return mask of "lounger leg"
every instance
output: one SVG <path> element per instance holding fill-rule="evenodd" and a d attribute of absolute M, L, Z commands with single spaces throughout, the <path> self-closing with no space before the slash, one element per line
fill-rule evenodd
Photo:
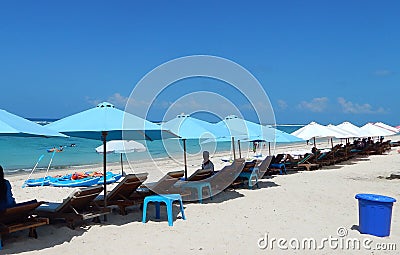
<path fill-rule="evenodd" d="M 173 226 L 173 221 L 172 206 L 173 200 L 168 200 L 170 201 L 166 202 L 167 209 L 168 223 L 169 226 Z"/>
<path fill-rule="evenodd" d="M 256 181 L 256 185 L 258 189 L 259 187 L 258 181 L 259 183 L 258 179 L 258 175 L 255 176 Z"/>
<path fill-rule="evenodd" d="M 127 215 L 127 213 L 125 207 L 126 206 L 119 205 L 119 210 L 121 215 Z"/>
<path fill-rule="evenodd" d="M 207 186 L 209 190 L 210 201 L 211 199 L 212 201 L 212 191 L 211 186 L 209 183 Z"/>
<path fill-rule="evenodd" d="M 96 217 L 94 217 L 92 221 L 94 223 L 101 223 L 100 217 L 98 216 Z"/>
<path fill-rule="evenodd" d="M 160 219 L 160 202 L 155 202 L 156 217 L 156 219 Z"/>
<path fill-rule="evenodd" d="M 180 206 L 180 210 L 182 215 L 182 219 L 185 220 L 186 220 L 186 219 L 185 215 L 184 210 L 182 199 L 179 199 Z"/>
<path fill-rule="evenodd" d="M 36 233 L 36 228 L 29 228 L 29 232 L 28 236 L 31 237 L 35 238 L 36 240 L 38 238 L 37 231 Z"/>
<path fill-rule="evenodd" d="M 3 245 L 1 235 L 0 236 L 0 250 L 2 250 Z"/>
<path fill-rule="evenodd" d="M 146 219 L 147 207 L 148 201 L 145 200 L 143 206 L 142 219 L 142 223 L 146 223 Z"/>
<path fill-rule="evenodd" d="M 203 187 L 197 187 L 198 197 L 199 203 L 202 204 L 202 199 Z"/>

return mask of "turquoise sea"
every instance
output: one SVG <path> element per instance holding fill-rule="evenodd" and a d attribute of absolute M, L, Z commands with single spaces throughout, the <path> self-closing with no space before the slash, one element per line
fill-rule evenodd
<path fill-rule="evenodd" d="M 103 143 L 101 141 L 70 137 L 68 138 L 48 138 L 34 137 L 30 138 L 10 137 L 0 136 L 0 163 L 6 172 L 13 173 L 24 171 L 30 172 L 42 154 L 44 156 L 38 165 L 38 169 L 46 169 L 53 154 L 46 151 L 54 147 L 64 146 L 63 152 L 55 153 L 51 166 L 53 168 L 68 168 L 69 166 L 99 164 L 102 164 L 102 154 L 98 154 L 94 149 Z M 177 155 L 182 155 L 182 149 L 181 142 L 174 139 L 170 139 L 165 141 L 156 141 L 148 142 L 143 140 L 148 152 L 138 152 L 128 154 L 129 160 L 143 160 L 151 158 L 164 158 Z M 193 154 L 198 153 L 205 149 L 212 151 L 228 151 L 232 148 L 230 142 L 219 142 L 216 149 L 213 144 L 211 148 L 206 145 L 199 145 L 198 140 L 187 140 L 187 150 L 189 154 Z M 303 125 L 277 125 L 278 129 L 291 133 Z M 107 162 L 119 162 L 120 158 L 120 154 L 112 154 L 107 154 Z M 37 123 L 44 124 L 52 120 L 41 120 L 35 119 Z M 71 147 L 72 143 L 76 146 Z"/>

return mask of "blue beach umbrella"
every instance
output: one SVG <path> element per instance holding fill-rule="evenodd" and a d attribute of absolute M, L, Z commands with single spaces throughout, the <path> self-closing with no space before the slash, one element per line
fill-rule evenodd
<path fill-rule="evenodd" d="M 186 180 L 187 176 L 186 140 L 195 139 L 213 139 L 224 136 L 223 130 L 217 126 L 208 122 L 197 119 L 189 116 L 190 115 L 181 114 L 175 118 L 168 121 L 162 124 L 162 128 L 165 129 L 170 130 L 181 138 L 183 142 L 184 156 L 185 178 Z"/>
<path fill-rule="evenodd" d="M 235 159 L 234 145 L 234 141 L 235 137 L 238 141 L 260 141 L 275 142 L 275 129 L 271 128 L 270 126 L 266 126 L 249 121 L 238 117 L 234 115 L 229 115 L 215 125 L 221 128 L 225 131 L 225 137 L 227 138 L 222 138 L 222 140 L 228 140 L 227 137 L 231 138 L 233 144 L 232 144 L 234 156 Z M 241 152 L 239 146 L 239 155 Z M 238 142 L 238 143 L 240 147 L 240 142 Z"/>
<path fill-rule="evenodd" d="M 51 129 L 42 126 L 34 122 L 28 120 L 21 117 L 0 109 L 0 136 L 28 137 L 67 137 L 67 136 L 59 133 Z M 44 156 L 43 153 L 37 161 L 31 172 L 28 177 L 28 180 L 32 174 L 35 170 L 37 166 Z M 25 188 L 25 182 L 23 186 Z"/>
<path fill-rule="evenodd" d="M 262 140 L 271 142 L 275 141 L 275 129 L 270 126 L 266 126 L 249 121 L 238 117 L 234 115 L 229 115 L 223 120 L 217 123 L 216 125 L 224 129 L 226 137 L 232 136 L 241 138 L 246 137 L 250 140 Z"/>
<path fill-rule="evenodd" d="M 205 121 L 194 118 L 184 114 L 180 114 L 175 118 L 168 121 L 162 124 L 162 127 L 171 131 L 179 136 L 184 139 L 208 139 L 212 138 L 221 137 L 225 134 L 224 130 L 215 125 Z"/>
<path fill-rule="evenodd" d="M 304 141 L 303 139 L 296 136 L 274 128 L 275 130 L 275 141 L 278 143 L 287 143 L 300 142 Z"/>
<path fill-rule="evenodd" d="M 36 123 L 23 118 L 8 112 L 4 110 L 0 110 L 0 136 L 5 136 L 28 137 L 68 137 L 53 130 L 40 125 Z"/>
<path fill-rule="evenodd" d="M 47 127 L 70 136 L 90 139 L 103 140 L 103 151 L 107 151 L 106 142 L 110 140 L 158 140 L 179 137 L 168 130 L 164 130 L 158 125 L 136 116 L 115 108 L 111 103 L 104 102 L 97 105 L 97 107 L 81 112 L 64 118 L 47 125 Z M 106 152 L 103 155 L 103 166 L 104 176 L 106 176 Z M 104 178 L 104 199 L 106 196 L 106 178 Z M 106 198 L 104 203 L 106 204 Z"/>

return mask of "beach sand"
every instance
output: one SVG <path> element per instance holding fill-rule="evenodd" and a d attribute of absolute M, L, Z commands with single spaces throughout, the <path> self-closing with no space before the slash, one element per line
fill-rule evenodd
<path fill-rule="evenodd" d="M 260 238 L 283 238 L 287 240 L 310 238 L 314 238 L 319 245 L 324 238 L 337 237 L 338 228 L 344 228 L 347 234 L 341 239 L 356 238 L 361 241 L 367 238 L 372 239 L 371 248 L 380 243 L 394 243 L 400 251 L 400 211 L 399 202 L 394 204 L 390 237 L 382 238 L 361 234 L 357 231 L 358 219 L 358 201 L 354 198 L 357 193 L 375 193 L 400 199 L 400 180 L 390 180 L 383 178 L 400 169 L 400 154 L 397 147 L 392 149 L 387 155 L 375 155 L 308 172 L 304 171 L 291 172 L 287 175 L 277 175 L 261 180 L 259 189 L 250 190 L 246 189 L 228 190 L 201 204 L 193 203 L 185 203 L 186 220 L 181 220 L 178 208 L 174 208 L 175 219 L 173 228 L 168 226 L 165 209 L 161 208 L 161 221 L 154 219 L 154 207 L 150 206 L 148 210 L 148 220 L 146 224 L 141 223 L 142 214 L 138 207 L 132 207 L 125 217 L 114 212 L 108 217 L 108 221 L 101 224 L 89 223 L 73 230 L 61 224 L 44 226 L 37 229 L 39 239 L 27 238 L 27 231 L 20 231 L 7 236 L 4 240 L 4 246 L 0 254 L 173 254 L 315 254 L 396 254 L 396 251 L 386 251 L 368 250 L 361 245 L 360 250 L 330 248 L 327 242 L 322 250 L 293 249 L 286 243 L 288 250 L 281 250 L 276 243 L 261 250 L 258 245 Z M 71 193 L 73 189 L 48 187 L 21 188 L 27 175 L 6 176 L 12 184 L 14 196 L 18 202 L 34 199 L 60 202 Z M 181 164 L 170 159 L 159 159 L 156 165 L 150 162 L 134 162 L 133 167 L 135 173 L 150 172 L 149 181 L 155 181 L 167 171 L 184 169 Z M 189 174 L 198 168 L 202 158 L 197 156 L 188 158 Z M 212 158 L 218 170 L 224 165 L 220 159 L 230 153 L 219 153 Z M 275 153 L 291 150 L 310 149 L 303 145 L 293 148 L 279 147 Z M 107 168 L 115 172 L 120 171 L 119 164 L 113 164 Z M 68 170 L 73 172 L 83 170 L 77 168 Z M 33 177 L 41 177 L 44 173 L 38 173 Z M 94 170 L 101 171 L 101 166 L 97 166 Z M 400 140 L 398 136 L 391 139 L 395 141 Z M 158 172 L 157 167 L 164 170 Z M 113 189 L 109 184 L 108 189 Z"/>

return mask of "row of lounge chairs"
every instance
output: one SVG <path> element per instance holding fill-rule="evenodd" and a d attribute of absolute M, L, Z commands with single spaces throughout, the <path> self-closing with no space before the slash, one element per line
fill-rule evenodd
<path fill-rule="evenodd" d="M 243 181 L 243 178 L 238 176 L 243 174 L 251 183 L 253 176 L 257 182 L 260 176 L 266 173 L 271 157 L 268 157 L 259 168 L 254 164 L 244 167 L 245 163 L 244 159 L 240 159 L 236 160 L 230 165 L 213 174 L 208 170 L 198 170 L 189 177 L 187 181 L 181 181 L 184 175 L 184 171 L 177 171 L 169 172 L 158 181 L 154 183 L 147 184 L 143 184 L 147 179 L 148 173 L 136 174 L 130 174 L 124 177 L 120 183 L 106 195 L 107 207 L 104 207 L 104 196 L 100 194 L 103 190 L 102 186 L 91 187 L 74 191 L 65 199 L 61 203 L 49 202 L 41 202 L 33 201 L 10 208 L 0 213 L 0 230 L 2 235 L 25 229 L 29 229 L 29 236 L 37 238 L 36 227 L 40 226 L 61 220 L 65 222 L 69 228 L 73 228 L 80 222 L 91 219 L 95 222 L 100 222 L 100 216 L 109 214 L 111 211 L 110 206 L 116 206 L 119 210 L 120 214 L 127 215 L 126 207 L 137 205 L 142 205 L 145 197 L 157 194 L 174 194 L 178 193 L 184 197 L 192 196 L 193 184 L 200 186 L 209 186 L 209 192 L 206 198 L 212 198 L 212 195 L 220 192 L 228 187 L 237 185 Z M 191 200 L 203 200 L 203 190 L 202 188 L 196 191 L 199 199 L 195 198 Z"/>
<path fill-rule="evenodd" d="M 315 170 L 320 168 L 324 166 L 328 166 L 340 163 L 351 159 L 356 157 L 374 155 L 380 155 L 391 149 L 391 141 L 387 141 L 382 143 L 378 142 L 373 144 L 368 145 L 363 148 L 359 148 L 353 144 L 346 144 L 348 145 L 339 144 L 335 146 L 330 150 L 325 152 L 307 153 L 300 157 L 296 159 L 289 154 L 279 154 L 273 157 L 272 161 L 269 167 L 269 172 L 273 172 L 278 170 L 282 173 L 288 169 L 293 170 Z"/>
<path fill-rule="evenodd" d="M 279 154 L 275 156 L 270 156 L 261 161 L 246 162 L 242 159 L 237 159 L 230 165 L 226 166 L 213 174 L 210 170 L 198 170 L 188 177 L 186 181 L 182 180 L 185 172 L 181 171 L 169 172 L 158 181 L 154 183 L 144 184 L 148 177 L 147 173 L 128 175 L 106 195 L 107 207 L 104 206 L 103 186 L 99 186 L 76 190 L 61 203 L 31 201 L 6 210 L 0 213 L 0 234 L 2 235 L 29 228 L 29 236 L 37 238 L 36 228 L 59 220 L 65 221 L 68 227 L 73 228 L 80 222 L 91 219 L 95 222 L 100 222 L 100 216 L 109 214 L 111 211 L 110 206 L 116 206 L 122 216 L 127 214 L 126 208 L 135 205 L 142 205 L 146 197 L 156 194 L 178 194 L 188 201 L 196 200 L 201 202 L 206 198 L 210 198 L 228 188 L 236 188 L 241 185 L 250 188 L 258 185 L 259 180 L 266 174 L 271 174 L 277 170 L 282 174 L 288 169 L 299 170 L 310 170 L 337 163 L 359 155 L 381 154 L 390 148 L 390 140 L 389 142 L 373 145 L 360 150 L 351 145 L 344 146 L 338 145 L 328 152 L 313 154 L 309 153 L 297 159 L 285 154 Z M 208 191 L 207 195 L 204 198 L 204 191 Z"/>

